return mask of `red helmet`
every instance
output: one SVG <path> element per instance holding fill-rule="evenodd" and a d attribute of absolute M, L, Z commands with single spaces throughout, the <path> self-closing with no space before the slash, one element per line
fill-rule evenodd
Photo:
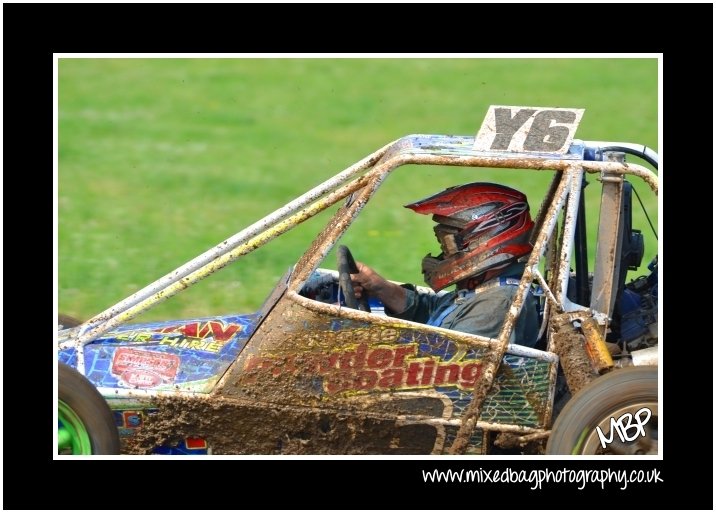
<path fill-rule="evenodd" d="M 434 229 L 437 238 L 441 245 L 442 253 L 436 257 L 429 254 L 423 259 L 422 270 L 426 282 L 435 292 L 469 277 L 482 275 L 489 270 L 505 267 L 531 251 L 532 246 L 529 242 L 530 231 L 535 224 L 531 220 L 526 196 L 517 190 L 499 184 L 483 183 L 472 183 L 450 188 L 437 194 L 405 206 L 421 214 L 433 214 L 433 220 L 439 223 Z"/>

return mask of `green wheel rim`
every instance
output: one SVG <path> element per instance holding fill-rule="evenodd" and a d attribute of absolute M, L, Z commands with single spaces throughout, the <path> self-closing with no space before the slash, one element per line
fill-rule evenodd
<path fill-rule="evenodd" d="M 60 454 L 92 454 L 92 449 L 90 437 L 84 424 L 71 407 L 62 401 L 58 402 L 58 450 Z"/>
<path fill-rule="evenodd" d="M 584 443 L 589 433 L 589 429 L 587 426 L 582 432 L 578 440 L 571 453 L 573 455 L 577 455 L 581 454 L 581 450 Z"/>

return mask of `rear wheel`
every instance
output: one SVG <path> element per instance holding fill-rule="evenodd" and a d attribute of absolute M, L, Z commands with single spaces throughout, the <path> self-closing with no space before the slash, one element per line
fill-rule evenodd
<path fill-rule="evenodd" d="M 63 363 L 58 363 L 59 368 L 58 393 L 58 454 L 120 454 L 120 442 L 113 415 L 107 403 L 90 381 L 73 368 Z"/>
<path fill-rule="evenodd" d="M 596 379 L 577 393 L 566 405 L 557 418 L 546 447 L 547 454 L 574 454 L 579 455 L 612 454 L 625 455 L 658 454 L 658 385 L 657 368 L 652 366 L 640 366 L 615 370 Z"/>

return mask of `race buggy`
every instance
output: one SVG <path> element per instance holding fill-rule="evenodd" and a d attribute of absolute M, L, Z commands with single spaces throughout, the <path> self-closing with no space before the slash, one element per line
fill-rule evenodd
<path fill-rule="evenodd" d="M 649 274 L 627 281 L 627 271 L 641 267 L 645 248 L 643 232 L 632 227 L 632 179 L 642 180 L 657 195 L 658 176 L 645 166 L 625 162 L 627 154 L 638 157 L 658 169 L 658 154 L 644 146 L 627 143 L 583 141 L 574 138 L 584 109 L 491 106 L 477 136 L 411 135 L 394 141 L 131 296 L 85 322 L 76 324 L 61 315 L 58 336 L 57 454 L 634 454 L 659 454 L 657 255 L 648 263 Z M 495 339 L 389 317 L 376 297 L 357 302 L 349 275 L 357 270 L 350 251 L 337 243 L 390 175 L 410 164 L 469 168 L 477 182 L 483 169 L 552 174 L 544 199 L 532 198 L 535 213 L 531 252 L 522 259 L 526 265 L 510 308 Z M 137 315 L 335 205 L 336 213 L 255 313 L 127 325 Z M 510 342 L 510 336 L 528 293 L 538 297 L 540 326 L 538 349 Z M 601 183 L 597 238 L 593 258 L 588 257 L 584 190 L 588 173 Z M 335 245 L 338 264 L 320 267 Z"/>

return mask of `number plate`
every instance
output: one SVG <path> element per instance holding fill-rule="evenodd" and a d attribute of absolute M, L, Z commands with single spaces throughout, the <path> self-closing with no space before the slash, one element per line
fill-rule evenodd
<path fill-rule="evenodd" d="M 480 129 L 475 139 L 474 150 L 479 151 L 504 151 L 524 153 L 552 153 L 563 154 L 567 153 L 585 109 L 530 107 L 506 106 L 490 106 Z"/>

